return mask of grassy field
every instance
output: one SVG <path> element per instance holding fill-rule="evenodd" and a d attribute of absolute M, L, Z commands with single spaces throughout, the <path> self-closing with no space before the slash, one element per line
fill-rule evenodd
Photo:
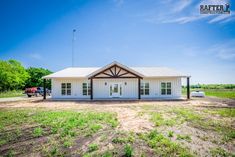
<path fill-rule="evenodd" d="M 86 157 L 97 156 L 105 157 L 118 156 L 123 156 L 127 157 L 136 156 L 159 156 L 163 157 L 172 156 L 182 156 L 186 157 L 195 156 L 233 156 L 235 135 L 235 129 L 232 123 L 235 119 L 235 108 L 222 108 L 213 102 L 211 108 L 202 105 L 198 106 L 192 105 L 190 101 L 184 102 L 150 102 L 147 104 L 143 103 L 121 104 L 88 104 L 90 103 L 81 104 L 74 102 L 42 102 L 14 102 L 9 106 L 4 103 L 0 110 L 0 156 L 82 156 Z M 146 123 L 151 124 L 151 128 L 146 129 Z M 133 129 L 137 126 L 142 126 L 137 129 Z M 145 119 L 147 122 L 140 121 Z"/>
<path fill-rule="evenodd" d="M 196 90 L 203 91 L 204 91 L 207 97 L 208 96 L 213 96 L 221 98 L 228 98 L 235 99 L 235 90 L 233 89 L 190 89 L 191 93 L 193 91 L 198 91 Z M 182 91 L 183 94 L 186 95 L 186 88 L 183 88 Z"/>
<path fill-rule="evenodd" d="M 214 96 L 222 98 L 230 98 L 235 99 L 235 90 L 221 90 L 223 89 L 219 90 L 213 89 L 215 90 L 209 89 L 211 90 L 207 89 L 205 90 L 204 90 L 206 94 L 206 95 L 210 96 Z"/>
<path fill-rule="evenodd" d="M 23 96 L 24 95 L 22 90 L 14 90 L 12 91 L 0 92 L 0 98 L 5 98 L 12 97 Z"/>
<path fill-rule="evenodd" d="M 3 151 L 2 150 L 0 155 L 12 156 L 22 154 L 20 153 L 27 154 L 28 149 L 31 149 L 32 152 L 39 152 L 46 156 L 61 156 L 66 155 L 69 148 L 77 142 L 79 142 L 75 140 L 78 138 L 87 138 L 91 137 L 95 133 L 115 128 L 118 123 L 116 118 L 115 120 L 115 114 L 107 113 L 82 112 L 64 111 L 23 110 L 5 110 L 0 112 L 0 147 L 8 146 L 10 147 Z M 88 152 L 93 151 L 97 148 L 91 145 L 90 144 Z M 16 142 L 22 143 L 18 146 L 11 147 Z M 25 141 L 29 141 L 29 144 L 25 143 Z M 22 147 L 23 144 L 26 147 Z"/>

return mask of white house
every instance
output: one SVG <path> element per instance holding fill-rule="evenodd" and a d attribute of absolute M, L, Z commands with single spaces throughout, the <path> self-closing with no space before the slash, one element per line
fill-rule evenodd
<path fill-rule="evenodd" d="M 65 69 L 43 77 L 45 81 L 45 79 L 51 79 L 52 83 L 52 99 L 95 99 L 93 100 L 102 99 L 177 99 L 181 98 L 182 78 L 187 78 L 188 86 L 189 86 L 189 76 L 183 74 L 179 72 L 169 68 L 161 67 L 129 67 L 121 64 L 117 62 L 114 62 L 103 67 L 86 67 L 82 68 L 74 67 L 67 68 Z M 189 93 L 189 87 L 187 92 Z"/>

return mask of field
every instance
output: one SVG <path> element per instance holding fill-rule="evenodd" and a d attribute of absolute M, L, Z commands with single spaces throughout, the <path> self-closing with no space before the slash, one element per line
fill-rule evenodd
<path fill-rule="evenodd" d="M 208 96 L 212 96 L 222 98 L 226 98 L 235 99 L 235 89 L 197 89 L 193 88 L 193 90 L 191 87 L 190 92 L 199 90 L 200 91 L 204 91 L 207 97 Z M 186 95 L 186 88 L 183 88 L 182 91 L 183 94 Z"/>
<path fill-rule="evenodd" d="M 39 100 L 4 103 L 0 103 L 0 156 L 99 156 L 107 157 L 114 156 L 233 156 L 235 151 L 235 113 L 234 102 L 227 104 L 205 99 L 201 100 L 181 101 L 147 102 L 101 102 L 37 101 Z"/>
<path fill-rule="evenodd" d="M 0 92 L 0 98 L 4 98 L 13 97 L 23 96 L 24 95 L 22 90 L 12 90 L 14 91 L 10 91 Z"/>

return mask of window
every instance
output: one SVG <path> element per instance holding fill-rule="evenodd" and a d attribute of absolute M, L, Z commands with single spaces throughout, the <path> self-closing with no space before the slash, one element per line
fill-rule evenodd
<path fill-rule="evenodd" d="M 64 95 L 71 95 L 71 83 L 61 83 L 61 94 Z"/>
<path fill-rule="evenodd" d="M 161 95 L 171 95 L 171 82 L 162 82 L 161 85 Z"/>
<path fill-rule="evenodd" d="M 82 86 L 82 92 L 84 96 L 91 95 L 91 90 L 90 83 L 83 83 Z"/>
<path fill-rule="evenodd" d="M 141 89 L 140 94 L 143 95 L 149 95 L 149 83 L 143 82 L 141 84 Z"/>

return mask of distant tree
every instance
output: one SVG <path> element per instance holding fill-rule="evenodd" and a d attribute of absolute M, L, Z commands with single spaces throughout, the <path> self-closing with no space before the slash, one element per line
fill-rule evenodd
<path fill-rule="evenodd" d="M 15 60 L 10 60 L 6 61 L 0 60 L 0 91 L 13 90 L 21 89 L 25 86 L 25 82 L 29 77 L 28 73 L 27 72 L 23 66 L 22 67 L 21 63 Z"/>
<path fill-rule="evenodd" d="M 42 77 L 52 73 L 50 70 L 42 68 L 37 68 L 31 67 L 26 70 L 30 76 L 30 77 L 26 82 L 26 87 L 42 87 L 43 85 L 43 81 Z M 47 80 L 46 83 L 46 87 L 50 89 L 51 85 L 51 81 L 49 80 Z"/>

